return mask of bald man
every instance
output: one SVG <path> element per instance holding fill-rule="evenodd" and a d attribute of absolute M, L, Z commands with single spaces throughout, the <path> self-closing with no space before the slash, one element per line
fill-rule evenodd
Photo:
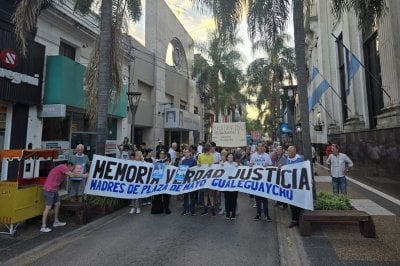
<path fill-rule="evenodd" d="M 304 161 L 303 157 L 296 153 L 296 147 L 294 146 L 289 146 L 287 150 L 288 155 L 285 164 L 292 164 L 302 162 Z M 292 220 L 290 224 L 289 223 L 289 228 L 291 228 L 295 226 L 298 226 L 299 222 L 300 213 L 302 209 L 296 206 L 290 205 Z"/>

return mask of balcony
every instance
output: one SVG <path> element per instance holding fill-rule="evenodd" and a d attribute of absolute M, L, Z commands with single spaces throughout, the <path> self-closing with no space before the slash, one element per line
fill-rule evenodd
<path fill-rule="evenodd" d="M 64 104 L 68 107 L 83 109 L 85 109 L 84 78 L 86 67 L 64 56 L 48 56 L 46 63 L 46 74 L 43 104 Z M 108 114 L 126 118 L 127 114 L 126 106 L 128 105 L 127 101 L 127 97 L 125 93 L 123 93 L 117 98 L 111 96 Z M 127 85 L 125 85 L 123 91 L 127 92 Z"/>

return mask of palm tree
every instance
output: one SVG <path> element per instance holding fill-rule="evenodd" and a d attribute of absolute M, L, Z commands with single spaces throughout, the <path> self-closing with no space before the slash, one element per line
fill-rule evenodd
<path fill-rule="evenodd" d="M 285 42 L 289 37 L 285 34 L 281 35 L 276 35 L 274 43 L 264 39 L 257 41 L 252 48 L 257 49 L 264 48 L 268 54 L 268 58 L 259 58 L 251 62 L 247 70 L 248 81 L 247 82 L 249 95 L 258 96 L 255 102 L 256 106 L 259 111 L 258 120 L 264 119 L 263 124 L 268 125 L 268 132 L 274 138 L 276 137 L 277 119 L 281 112 L 280 107 L 280 89 L 284 80 L 288 81 L 289 83 L 293 83 L 293 77 L 295 72 L 294 49 L 286 46 Z"/>
<path fill-rule="evenodd" d="M 226 40 L 231 40 L 244 11 L 246 12 L 249 34 L 250 38 L 254 41 L 257 37 L 262 36 L 272 41 L 284 30 L 286 21 L 288 20 L 290 0 L 191 0 L 201 11 L 211 11 L 217 24 L 217 28 L 221 35 Z M 303 132 L 302 136 L 303 150 L 306 159 L 311 160 L 311 149 L 309 149 L 310 142 L 308 112 L 306 108 L 307 102 L 307 77 L 305 60 L 304 45 L 305 40 L 303 18 L 304 15 L 303 10 L 304 0 L 293 0 L 293 11 L 295 34 L 295 43 L 297 74 L 300 79 L 298 83 L 301 117 L 301 121 Z M 370 25 L 382 17 L 386 8 L 385 0 L 368 0 L 364 1 L 348 0 L 333 0 L 332 10 L 339 18 L 344 11 L 354 10 L 359 21 L 359 25 Z"/>
<path fill-rule="evenodd" d="M 208 44 L 199 45 L 199 50 L 203 52 L 208 57 L 209 61 L 202 57 L 196 56 L 194 62 L 192 76 L 196 81 L 203 93 L 209 87 L 214 98 L 216 117 L 215 121 L 219 122 L 219 113 L 236 103 L 240 102 L 244 102 L 244 96 L 240 92 L 244 80 L 242 72 L 239 67 L 239 63 L 241 62 L 241 54 L 233 48 L 240 40 L 236 38 L 232 40 L 229 44 L 224 42 L 221 37 L 217 32 L 212 32 L 209 37 Z"/>
<path fill-rule="evenodd" d="M 122 91 L 122 77 L 121 70 L 122 58 L 121 41 L 123 26 L 123 19 L 127 14 L 134 21 L 138 21 L 141 15 L 141 0 L 113 0 L 111 1 L 101 1 L 100 16 L 100 34 L 95 44 L 87 70 L 85 79 L 87 91 L 86 95 L 87 111 L 91 122 L 97 123 L 96 146 L 96 154 L 104 154 L 108 128 L 108 109 L 111 91 L 116 89 L 117 95 Z M 15 25 L 15 35 L 22 54 L 26 55 L 27 38 L 36 25 L 41 9 L 46 7 L 51 4 L 54 0 L 20 0 L 17 6 L 13 18 Z M 84 15 L 89 12 L 94 0 L 75 0 L 75 9 Z"/>

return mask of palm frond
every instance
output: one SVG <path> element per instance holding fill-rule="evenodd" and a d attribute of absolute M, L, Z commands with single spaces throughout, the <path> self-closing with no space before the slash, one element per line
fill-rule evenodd
<path fill-rule="evenodd" d="M 28 41 L 27 40 L 28 36 L 36 26 L 38 16 L 42 7 L 45 2 L 44 0 L 21 0 L 17 6 L 15 11 L 12 17 L 12 21 L 15 25 L 15 33 L 17 44 L 23 57 L 25 57 L 27 52 L 27 45 Z"/>
<path fill-rule="evenodd" d="M 290 5 L 289 0 L 248 0 L 248 15 L 247 19 L 249 36 L 251 40 L 255 40 L 256 36 L 264 36 L 265 39 L 269 40 L 273 40 L 284 30 L 289 14 L 289 7 Z"/>
<path fill-rule="evenodd" d="M 385 14 L 388 8 L 385 0 L 366 0 L 362 1 L 354 0 L 332 0 L 331 9 L 332 12 L 337 19 L 341 19 L 344 12 L 354 11 L 357 17 L 358 21 L 358 27 L 363 30 L 367 30 L 371 27 L 375 25 Z"/>

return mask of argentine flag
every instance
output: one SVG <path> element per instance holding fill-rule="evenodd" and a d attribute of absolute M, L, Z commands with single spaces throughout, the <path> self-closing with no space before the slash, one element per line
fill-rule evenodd
<path fill-rule="evenodd" d="M 329 83 L 324 79 L 317 68 L 313 66 L 310 85 L 310 91 L 311 95 L 308 98 L 308 111 L 310 112 L 319 100 L 324 92 L 330 87 L 331 87 Z"/>

